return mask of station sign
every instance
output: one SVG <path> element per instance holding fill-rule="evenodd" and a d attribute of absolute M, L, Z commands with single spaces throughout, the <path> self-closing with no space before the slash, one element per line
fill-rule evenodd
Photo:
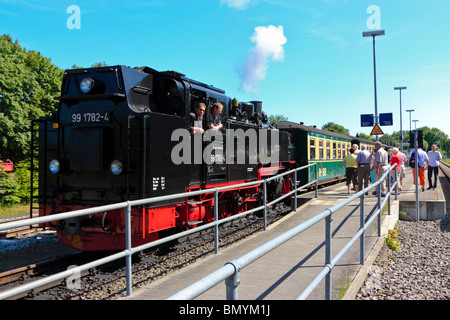
<path fill-rule="evenodd" d="M 361 117 L 361 127 L 372 127 L 374 124 L 374 118 L 373 114 L 362 114 Z"/>
<path fill-rule="evenodd" d="M 393 114 L 391 113 L 380 113 L 380 125 L 383 126 L 392 126 L 393 124 Z"/>

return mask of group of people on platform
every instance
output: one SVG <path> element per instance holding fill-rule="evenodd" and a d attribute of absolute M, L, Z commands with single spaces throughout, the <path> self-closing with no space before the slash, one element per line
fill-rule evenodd
<path fill-rule="evenodd" d="M 391 155 L 383 148 L 381 142 L 377 141 L 372 153 L 368 151 L 365 145 L 361 145 L 361 150 L 358 150 L 358 144 L 353 144 L 343 161 L 343 165 L 346 170 L 346 183 L 349 195 L 352 183 L 355 191 L 357 192 L 368 187 L 370 178 L 374 182 L 378 181 L 392 165 L 397 164 L 396 170 L 391 171 L 390 177 L 394 178 L 394 174 L 400 183 L 397 191 L 401 191 L 403 186 L 403 180 L 406 176 L 405 169 L 405 164 L 408 163 L 413 170 L 414 184 L 416 183 L 415 178 L 415 162 L 416 158 L 418 162 L 418 176 L 422 191 L 425 191 L 425 172 L 428 168 L 428 180 L 429 186 L 426 190 L 437 189 L 439 162 L 442 158 L 441 152 L 437 151 L 437 147 L 434 143 L 428 153 L 419 148 L 417 158 L 413 149 L 411 153 L 408 161 L 406 155 L 402 152 L 401 148 L 393 148 Z M 386 192 L 386 177 L 381 183 L 381 196 L 385 196 Z M 377 195 L 377 191 L 373 191 L 372 195 Z M 432 180 L 434 174 L 434 184 Z"/>

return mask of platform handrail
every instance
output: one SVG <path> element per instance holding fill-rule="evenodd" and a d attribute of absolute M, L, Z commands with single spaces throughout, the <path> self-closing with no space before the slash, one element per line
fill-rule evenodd
<path fill-rule="evenodd" d="M 95 213 L 121 209 L 125 209 L 125 235 L 126 249 L 122 251 L 103 258 L 26 284 L 4 291 L 0 292 L 0 300 L 6 299 L 18 295 L 27 291 L 47 284 L 79 273 L 124 257 L 126 258 L 126 289 L 127 295 L 131 295 L 132 291 L 132 277 L 131 258 L 133 254 L 188 235 L 207 229 L 215 227 L 215 253 L 218 254 L 219 244 L 219 234 L 218 229 L 219 225 L 252 213 L 256 211 L 263 210 L 264 214 L 264 231 L 266 228 L 266 211 L 268 207 L 294 193 L 294 204 L 296 209 L 296 196 L 297 192 L 310 186 L 315 184 L 315 197 L 318 197 L 318 167 L 317 163 L 312 163 L 307 165 L 284 172 L 272 177 L 265 179 L 243 183 L 236 185 L 187 192 L 164 196 L 155 197 L 144 199 L 127 201 L 119 203 L 62 213 L 58 213 L 43 217 L 32 218 L 18 221 L 8 222 L 0 224 L 0 231 L 27 226 L 29 226 L 78 217 Z M 214 204 L 215 220 L 204 225 L 135 247 L 131 247 L 131 207 L 163 201 L 179 199 L 213 192 L 215 199 Z M 223 219 L 218 220 L 218 195 L 219 191 L 224 191 L 228 189 L 257 185 L 258 184 L 263 184 L 263 205 Z M 295 186 L 293 190 L 266 204 L 267 193 L 266 182 L 294 173 Z M 316 179 L 304 185 L 297 187 L 297 172 L 310 167 L 315 167 L 315 177 Z"/>
<path fill-rule="evenodd" d="M 364 250 L 364 232 L 373 221 L 378 217 L 378 236 L 381 236 L 381 213 L 387 201 L 390 201 L 392 193 L 395 192 L 395 199 L 397 199 L 398 191 L 398 187 L 397 174 L 393 174 L 394 182 L 392 187 L 390 181 L 390 175 L 387 179 L 387 191 L 384 201 L 381 203 L 381 183 L 388 176 L 392 170 L 396 170 L 397 164 L 393 164 L 381 177 L 378 181 L 336 205 L 325 210 L 313 217 L 270 241 L 242 256 L 225 264 L 224 266 L 180 291 L 167 298 L 167 300 L 188 300 L 193 299 L 223 281 L 226 281 L 226 296 L 227 300 L 238 300 L 239 270 L 260 258 L 282 244 L 319 222 L 325 219 L 326 223 L 326 241 L 325 245 L 326 255 L 324 267 L 319 273 L 297 298 L 298 300 L 302 300 L 306 299 L 322 280 L 326 277 L 325 292 L 326 301 L 331 299 L 331 272 L 333 268 L 339 260 L 347 251 L 356 240 L 360 237 L 360 264 L 364 264 L 365 257 Z M 355 235 L 333 259 L 331 255 L 331 248 L 332 232 L 331 228 L 332 214 L 358 198 L 360 199 L 360 220 L 361 224 L 360 228 Z M 378 200 L 376 205 L 378 208 L 372 215 L 368 221 L 364 224 L 364 205 L 365 193 L 376 187 L 378 190 Z M 390 205 L 387 212 L 390 216 Z"/>

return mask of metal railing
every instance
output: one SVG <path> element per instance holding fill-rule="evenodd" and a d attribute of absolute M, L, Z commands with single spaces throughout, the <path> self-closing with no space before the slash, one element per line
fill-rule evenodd
<path fill-rule="evenodd" d="M 267 208 L 279 201 L 289 196 L 294 195 L 294 208 L 297 207 L 296 200 L 297 196 L 297 192 L 315 184 L 315 197 L 318 197 L 318 170 L 317 163 L 313 163 L 302 167 L 296 168 L 266 179 L 229 186 L 182 193 L 145 199 L 129 201 L 108 205 L 47 216 L 0 224 L 0 231 L 26 226 L 73 218 L 106 211 L 124 209 L 125 213 L 125 243 L 126 249 L 122 251 L 92 262 L 37 280 L 0 293 L 0 300 L 6 299 L 42 286 L 57 280 L 60 280 L 121 258 L 126 258 L 126 289 L 127 295 L 131 295 L 132 291 L 132 256 L 133 254 L 200 231 L 214 227 L 215 232 L 215 253 L 217 254 L 219 250 L 219 225 L 263 209 L 264 229 L 266 231 L 267 223 Z M 204 194 L 214 192 L 214 221 L 204 225 L 136 247 L 131 247 L 131 207 L 169 200 L 180 199 Z M 239 188 L 251 186 L 259 184 L 263 184 L 263 205 L 230 217 L 218 220 L 218 196 L 219 192 L 232 188 Z M 294 173 L 295 189 L 268 203 L 267 202 L 267 182 Z M 297 188 L 297 172 L 315 166 L 315 180 Z"/>
<path fill-rule="evenodd" d="M 168 300 L 193 299 L 223 281 L 225 281 L 226 287 L 226 296 L 227 300 L 238 300 L 239 271 L 277 247 L 324 219 L 326 223 L 325 258 L 325 265 L 321 271 L 296 299 L 301 300 L 305 300 L 325 277 L 325 298 L 330 301 L 332 292 L 331 279 L 331 271 L 336 264 L 358 238 L 360 239 L 360 263 L 364 264 L 365 257 L 364 246 L 365 248 L 364 234 L 369 225 L 378 217 L 378 236 L 381 236 L 381 213 L 387 201 L 388 203 L 388 213 L 390 216 L 390 197 L 395 188 L 395 200 L 397 200 L 398 189 L 397 174 L 393 175 L 395 181 L 391 187 L 390 172 L 396 168 L 396 163 L 375 183 L 336 205 L 322 212 L 294 228 L 240 257 L 227 263 L 221 268 L 201 279 L 191 285 L 169 297 Z M 358 198 L 360 199 L 360 228 L 354 236 L 334 258 L 332 258 L 332 230 L 331 226 L 332 218 L 332 214 Z M 368 220 L 365 224 L 364 222 L 365 208 L 365 193 L 376 187 L 378 191 L 377 209 Z M 381 181 L 386 178 L 388 191 L 383 202 L 381 202 Z"/>

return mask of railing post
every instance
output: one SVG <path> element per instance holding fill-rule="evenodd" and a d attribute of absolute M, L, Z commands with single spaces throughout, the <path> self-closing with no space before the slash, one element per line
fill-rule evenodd
<path fill-rule="evenodd" d="M 378 236 L 381 236 L 381 182 L 377 187 L 377 208 L 379 211 L 378 218 L 377 216 L 378 226 Z"/>
<path fill-rule="evenodd" d="M 365 212 L 365 193 L 363 193 L 360 198 L 360 228 L 362 229 L 364 228 Z M 365 231 L 363 231 L 360 238 L 360 264 L 362 265 L 364 264 L 365 256 Z"/>
<path fill-rule="evenodd" d="M 264 229 L 265 231 L 267 228 L 267 205 L 266 207 L 267 199 L 267 183 L 266 179 L 264 179 L 263 188 L 263 203 L 264 207 L 263 211 Z"/>
<path fill-rule="evenodd" d="M 394 182 L 396 186 L 395 191 L 395 200 L 399 200 L 397 199 L 398 195 L 398 182 L 397 171 L 395 171 L 396 174 L 394 176 Z M 398 169 L 400 168 L 395 168 Z"/>
<path fill-rule="evenodd" d="M 126 240 L 125 238 L 126 246 L 126 287 L 127 295 L 131 295 L 132 293 L 132 264 L 131 241 L 131 206 L 128 200 L 127 202 L 127 206 L 125 209 L 125 222 L 126 234 L 125 232 Z"/>
<path fill-rule="evenodd" d="M 315 186 L 315 198 L 318 198 L 318 179 L 319 181 L 318 174 L 318 164 L 316 161 L 315 166 L 315 177 L 316 181 Z"/>
<path fill-rule="evenodd" d="M 330 215 L 327 216 L 325 220 L 326 224 L 326 238 L 325 251 L 326 249 L 325 256 L 325 265 L 331 265 L 332 255 L 332 215 L 330 211 Z M 330 270 L 326 276 L 325 281 L 325 299 L 327 300 L 331 300 L 331 296 L 332 284 L 331 286 L 332 278 L 332 271 L 330 268 Z"/>
<path fill-rule="evenodd" d="M 297 169 L 294 173 L 294 190 L 295 188 L 294 197 L 294 202 L 293 200 L 294 206 L 294 211 L 298 210 L 297 209 Z"/>
<path fill-rule="evenodd" d="M 231 264 L 234 266 L 235 270 L 234 274 L 229 277 L 225 279 L 226 289 L 226 300 L 238 300 L 238 286 L 240 282 L 239 278 L 239 274 L 240 268 L 239 263 L 235 260 L 229 262 L 226 264 Z"/>
<path fill-rule="evenodd" d="M 391 184 L 390 182 L 392 174 L 392 168 L 391 168 L 387 177 L 387 187 L 386 191 L 390 191 L 386 193 L 386 197 L 390 197 L 389 198 L 387 202 L 388 202 L 388 215 L 392 214 L 391 213 L 391 203 L 390 205 L 391 197 Z M 394 172 L 395 174 L 395 171 Z"/>
<path fill-rule="evenodd" d="M 214 191 L 214 212 L 215 230 L 215 254 L 218 254 L 219 250 L 219 233 L 218 214 L 218 191 L 217 187 Z"/>

